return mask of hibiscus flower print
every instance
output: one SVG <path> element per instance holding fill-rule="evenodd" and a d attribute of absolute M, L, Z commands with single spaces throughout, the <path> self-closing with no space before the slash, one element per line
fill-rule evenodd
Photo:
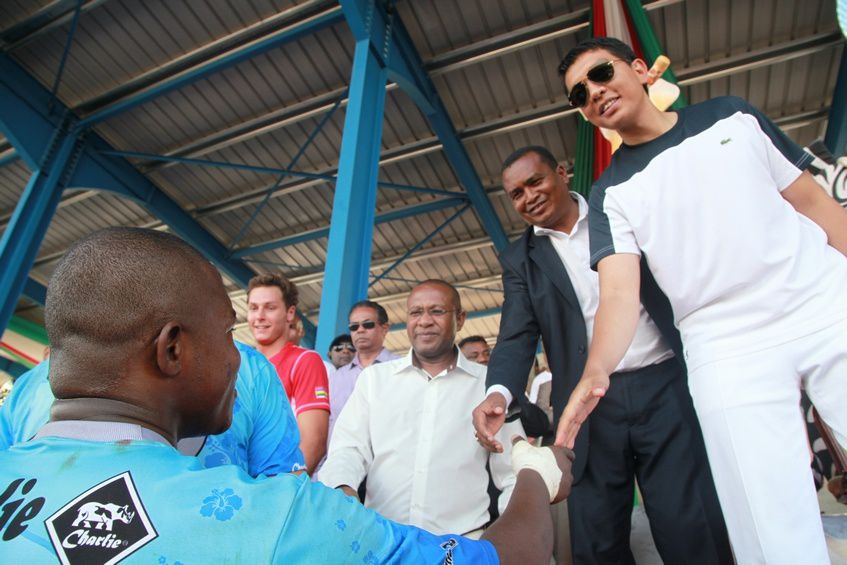
<path fill-rule="evenodd" d="M 231 519 L 237 510 L 241 508 L 243 504 L 242 500 L 230 487 L 222 490 L 213 489 L 211 495 L 203 499 L 203 504 L 200 510 L 201 515 L 208 517 L 214 516 L 217 520 L 224 521 Z"/>

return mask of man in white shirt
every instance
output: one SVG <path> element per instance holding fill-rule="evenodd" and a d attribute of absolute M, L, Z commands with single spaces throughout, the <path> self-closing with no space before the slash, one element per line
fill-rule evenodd
<path fill-rule="evenodd" d="M 674 111 L 660 111 L 650 102 L 644 87 L 649 81 L 649 68 L 627 45 L 608 37 L 581 41 L 565 56 L 559 69 L 571 101 L 593 125 L 618 131 L 623 142 L 593 187 L 590 200 L 591 266 L 599 272 L 601 293 L 594 336 L 583 374 L 560 420 L 556 443 L 568 445 L 608 387 L 608 376 L 631 342 L 639 296 L 646 289 L 639 264 L 646 264 L 657 286 L 667 297 L 684 344 L 690 387 L 738 563 L 820 563 L 829 561 L 809 460 L 808 440 L 798 401 L 803 387 L 841 445 L 847 447 L 847 348 L 843 339 L 847 332 L 847 213 L 804 171 L 813 159 L 782 132 L 767 116 L 739 97 L 718 97 Z"/>
<path fill-rule="evenodd" d="M 436 532 L 458 532 L 477 538 L 489 521 L 486 462 L 496 486 L 503 491 L 498 504 L 503 511 L 516 481 L 509 464 L 510 436 L 523 432 L 517 422 L 504 425 L 499 435 L 506 450 L 493 455 L 478 444 L 467 414 L 484 397 L 485 367 L 466 360 L 453 343 L 466 318 L 457 291 L 445 281 L 431 280 L 416 285 L 407 301 L 407 331 L 412 347 L 406 357 L 370 366 L 362 372 L 348 401 L 336 424 L 327 459 L 318 479 L 355 497 L 355 489 L 367 475 L 366 505 L 393 520 L 426 528 Z"/>
<path fill-rule="evenodd" d="M 665 563 L 732 563 L 728 539 L 682 365 L 676 359 L 670 344 L 680 342 L 670 323 L 664 323 L 646 301 L 638 306 L 634 341 L 615 370 L 602 411 L 592 415 L 575 442 L 574 489 L 568 501 L 569 523 L 574 563 L 634 563 L 629 541 L 634 483 L 637 478 L 659 553 Z M 569 192 L 567 170 L 543 147 L 531 146 L 516 150 L 503 162 L 502 184 L 514 208 L 530 225 L 524 234 L 501 253 L 505 296 L 498 339 L 489 365 L 487 398 L 474 412 L 474 422 L 483 445 L 499 447 L 488 439 L 514 398 L 522 396 L 540 334 L 552 374 L 552 405 L 556 420 L 562 415 L 566 400 L 581 376 L 600 298 L 597 274 L 589 268 L 588 205 L 579 194 Z"/>

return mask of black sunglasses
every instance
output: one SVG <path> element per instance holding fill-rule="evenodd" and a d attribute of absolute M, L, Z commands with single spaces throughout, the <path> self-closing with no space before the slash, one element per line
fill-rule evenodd
<path fill-rule="evenodd" d="M 355 348 L 352 343 L 343 343 L 345 344 L 340 344 L 333 346 L 332 350 L 335 352 L 340 352 L 346 349 L 347 350 L 351 352 L 356 352 Z"/>
<path fill-rule="evenodd" d="M 348 327 L 351 333 L 355 332 L 359 329 L 360 325 L 365 329 L 368 330 L 372 329 L 376 326 L 376 322 L 369 320 L 360 323 L 356 322 L 350 323 Z"/>
<path fill-rule="evenodd" d="M 603 84 L 609 82 L 614 76 L 614 63 L 621 59 L 614 59 L 596 65 L 588 70 L 585 78 L 573 85 L 568 95 L 569 102 L 572 107 L 579 108 L 586 104 L 588 97 L 588 92 L 586 82 L 589 80 L 595 83 Z"/>

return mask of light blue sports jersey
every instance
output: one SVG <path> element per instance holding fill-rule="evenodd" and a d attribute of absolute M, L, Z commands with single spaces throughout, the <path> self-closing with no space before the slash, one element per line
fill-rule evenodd
<path fill-rule="evenodd" d="M 236 342 L 241 358 L 236 384 L 237 396 L 234 406 L 231 427 L 224 433 L 206 438 L 198 454 L 199 441 L 182 441 L 179 448 L 185 453 L 196 454 L 205 467 L 214 467 L 227 464 L 237 465 L 253 476 L 261 474 L 272 475 L 305 469 L 304 459 L 299 447 L 299 430 L 283 388 L 273 367 L 264 356 L 249 346 Z M 48 420 L 50 407 L 54 399 L 48 380 L 48 363 L 46 360 L 17 379 L 6 402 L 0 409 L 0 450 L 17 443 L 30 440 Z M 196 445 L 193 449 L 186 445 Z"/>
<path fill-rule="evenodd" d="M 283 563 L 287 564 L 386 563 L 499 563 L 496 551 L 488 541 L 473 541 L 456 535 L 436 536 L 414 527 L 392 523 L 340 492 L 309 481 L 306 476 L 283 475 L 253 479 L 234 465 L 204 469 L 196 458 L 183 456 L 164 443 L 141 440 L 99 442 L 46 436 L 0 452 L 0 506 L 9 512 L 0 518 L 0 563 L 46 563 L 113 562 L 128 558 L 129 562 L 169 565 L 196 563 Z"/>

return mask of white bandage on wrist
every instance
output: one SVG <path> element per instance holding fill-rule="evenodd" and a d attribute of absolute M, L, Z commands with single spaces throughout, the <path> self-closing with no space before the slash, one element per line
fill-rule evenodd
<path fill-rule="evenodd" d="M 522 469 L 530 469 L 535 471 L 541 476 L 547 487 L 551 503 L 558 493 L 561 480 L 563 474 L 556 461 L 555 455 L 551 449 L 544 447 L 535 447 L 526 441 L 521 441 L 512 446 L 511 459 L 512 468 L 516 476 Z"/>

